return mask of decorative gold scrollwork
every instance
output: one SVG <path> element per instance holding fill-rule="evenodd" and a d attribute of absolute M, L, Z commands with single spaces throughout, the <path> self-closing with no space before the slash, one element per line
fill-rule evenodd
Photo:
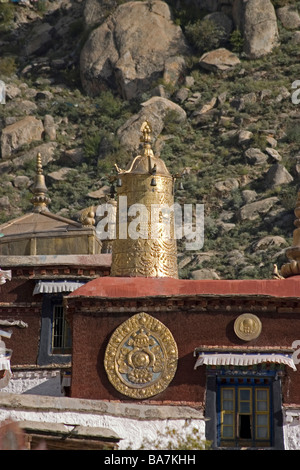
<path fill-rule="evenodd" d="M 177 345 L 169 329 L 158 320 L 143 312 L 131 317 L 117 328 L 111 337 L 105 353 L 104 364 L 108 377 L 113 386 L 121 393 L 132 398 L 139 399 L 147 398 L 156 395 L 166 389 L 176 373 L 178 356 Z"/>

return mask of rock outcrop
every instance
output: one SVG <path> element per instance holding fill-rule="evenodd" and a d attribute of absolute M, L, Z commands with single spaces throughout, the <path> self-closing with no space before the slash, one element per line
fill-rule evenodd
<path fill-rule="evenodd" d="M 80 68 L 82 84 L 86 92 L 91 96 L 95 96 L 105 87 L 116 87 L 123 98 L 129 100 L 146 91 L 166 72 L 168 77 L 172 76 L 170 68 L 175 59 L 177 69 L 182 67 L 182 61 L 181 56 L 188 52 L 188 47 L 180 27 L 173 23 L 169 6 L 163 1 L 154 1 L 150 3 L 146 2 L 130 2 L 120 5 L 106 21 L 93 31 L 85 44 L 81 53 Z M 175 77 L 181 74 L 176 70 Z"/>
<path fill-rule="evenodd" d="M 128 151 L 128 152 L 137 154 L 139 147 L 139 143 L 140 129 L 143 122 L 148 119 L 151 123 L 154 141 L 164 128 L 165 124 L 165 119 L 169 112 L 172 112 L 173 116 L 179 123 L 184 122 L 187 116 L 185 111 L 180 106 L 165 98 L 161 97 L 153 97 L 143 103 L 140 112 L 134 115 L 125 122 L 124 125 L 119 128 L 118 135 L 122 147 Z"/>
<path fill-rule="evenodd" d="M 233 53 L 224 48 L 219 48 L 219 49 L 205 53 L 200 59 L 199 63 L 201 67 L 210 71 L 224 71 L 230 69 L 236 65 L 241 64 L 239 58 Z"/>
<path fill-rule="evenodd" d="M 244 51 L 248 58 L 253 59 L 263 56 L 271 52 L 274 47 L 278 44 L 278 32 L 277 19 L 274 7 L 271 0 L 249 0 L 243 3 L 242 21 L 244 40 Z"/>
<path fill-rule="evenodd" d="M 31 143 L 33 141 L 38 141 L 42 140 L 43 136 L 44 129 L 42 121 L 32 116 L 28 116 L 6 127 L 2 130 L 1 141 L 1 155 L 4 160 L 11 157 L 12 152 L 20 148 L 22 145 Z"/>
<path fill-rule="evenodd" d="M 289 30 L 299 29 L 300 27 L 300 16 L 298 12 L 297 6 L 293 5 L 287 5 L 285 6 L 277 9 L 276 13 L 278 18 L 281 22 L 284 27 Z"/>
<path fill-rule="evenodd" d="M 238 212 L 237 216 L 240 221 L 247 220 L 253 220 L 257 219 L 261 215 L 263 215 L 270 211 L 270 209 L 274 206 L 279 202 L 279 198 L 275 197 L 271 197 L 254 202 L 242 206 Z"/>
<path fill-rule="evenodd" d="M 277 186 L 279 186 L 290 183 L 294 180 L 292 176 L 287 170 L 284 166 L 279 163 L 275 163 L 277 164 L 272 165 L 266 175 L 266 186 L 269 188 L 273 188 Z"/>

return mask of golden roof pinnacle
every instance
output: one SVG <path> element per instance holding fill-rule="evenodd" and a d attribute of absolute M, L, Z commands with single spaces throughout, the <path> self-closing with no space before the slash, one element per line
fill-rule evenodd
<path fill-rule="evenodd" d="M 151 135 L 152 129 L 148 121 L 144 121 L 140 129 L 142 134 L 139 141 L 143 143 L 143 152 L 139 155 L 133 158 L 133 159 L 127 166 L 125 170 L 121 169 L 115 163 L 115 167 L 119 176 L 122 177 L 129 174 L 129 173 L 137 175 L 149 175 L 166 176 L 170 177 L 171 176 L 163 160 L 159 156 L 155 156 L 151 146 Z"/>
<path fill-rule="evenodd" d="M 152 208 L 164 205 L 171 208 L 174 204 L 174 180 L 162 159 L 154 154 L 151 147 L 151 127 L 146 120 L 140 128 L 141 132 L 140 140 L 144 148 L 140 155 L 134 157 L 125 170 L 121 170 L 116 164 L 117 174 L 117 197 L 116 236 L 113 241 L 111 275 L 115 277 L 178 277 L 177 256 L 177 245 L 174 230 L 174 216 L 172 212 L 167 220 L 170 224 L 170 234 L 166 236 L 164 230 L 165 219 L 152 223 Z M 130 209 L 138 205 L 141 209 L 138 216 L 138 237 L 132 236 L 131 228 L 137 221 L 127 217 Z M 157 228 L 157 233 L 152 233 L 152 226 Z M 123 204 L 126 199 L 126 208 Z"/>
<path fill-rule="evenodd" d="M 150 125 L 146 120 L 142 125 L 141 128 L 142 135 L 140 139 L 140 141 L 144 143 L 144 155 L 147 156 L 153 156 L 153 152 L 151 146 L 151 135 L 152 129 Z"/>
<path fill-rule="evenodd" d="M 36 162 L 36 174 L 35 181 L 33 187 L 33 193 L 34 195 L 31 201 L 34 206 L 34 212 L 48 211 L 48 207 L 47 207 L 51 200 L 46 194 L 48 190 L 45 183 L 45 178 L 43 174 L 42 162 L 42 158 L 40 153 L 38 152 Z"/>

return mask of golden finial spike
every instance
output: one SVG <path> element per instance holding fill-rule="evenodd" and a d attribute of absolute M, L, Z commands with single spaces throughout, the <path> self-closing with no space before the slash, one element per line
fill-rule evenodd
<path fill-rule="evenodd" d="M 38 153 L 37 155 L 37 159 L 36 170 L 37 174 L 41 174 L 43 173 L 42 164 L 42 160 L 41 153 Z"/>
<path fill-rule="evenodd" d="M 33 189 L 33 193 L 34 195 L 31 201 L 33 203 L 35 212 L 39 212 L 43 211 L 48 210 L 47 206 L 51 199 L 46 196 L 47 188 L 45 182 L 45 178 L 43 174 L 42 163 L 42 158 L 39 152 L 36 159 L 36 175 L 34 184 Z"/>
<path fill-rule="evenodd" d="M 142 136 L 140 140 L 144 143 L 144 155 L 147 156 L 153 156 L 153 152 L 151 146 L 151 135 L 152 129 L 150 125 L 146 120 L 142 125 L 141 128 Z"/>
<path fill-rule="evenodd" d="M 151 139 L 150 135 L 152 131 L 152 129 L 150 125 L 146 120 L 145 123 L 144 121 L 141 127 L 141 130 L 143 137 L 141 137 L 141 141 L 145 143 L 151 141 Z"/>

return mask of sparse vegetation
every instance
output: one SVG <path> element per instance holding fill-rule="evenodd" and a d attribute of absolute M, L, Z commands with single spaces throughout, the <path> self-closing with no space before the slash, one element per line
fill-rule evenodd
<path fill-rule="evenodd" d="M 198 53 L 201 54 L 205 52 L 210 50 L 217 49 L 221 45 L 224 40 L 225 33 L 223 29 L 215 24 L 214 22 L 208 19 L 197 20 L 197 21 L 188 23 L 185 28 L 185 32 L 186 36 L 190 42 L 195 48 Z"/>
<path fill-rule="evenodd" d="M 259 252 L 249 250 L 249 246 L 265 234 L 283 236 L 290 244 L 293 230 L 293 211 L 296 201 L 300 147 L 299 107 L 291 102 L 291 85 L 294 80 L 300 80 L 299 46 L 292 42 L 292 32 L 279 28 L 281 44 L 268 55 L 254 60 L 248 60 L 243 57 L 243 36 L 238 29 L 233 30 L 226 46 L 239 55 L 241 62 L 234 69 L 213 73 L 199 67 L 199 57 L 203 51 L 223 45 L 223 31 L 204 18 L 208 12 L 183 5 L 179 10 L 173 10 L 174 20 L 181 27 L 193 48 L 192 56 L 186 58 L 185 77 L 176 85 L 166 85 L 162 78 L 154 83 L 163 86 L 168 98 L 183 107 L 188 119 L 179 125 L 176 114 L 172 112 L 165 116 L 160 154 L 173 174 L 187 167 L 188 172 L 184 180 L 184 191 L 175 191 L 175 197 L 182 203 L 204 203 L 206 219 L 204 252 L 214 251 L 215 255 L 201 262 L 194 252 L 180 270 L 180 276 L 189 278 L 194 270 L 205 267 L 215 270 L 221 278 L 269 277 L 273 263 L 281 259 L 283 250 L 277 247 Z M 152 89 L 129 102 L 121 98 L 117 91 L 105 87 L 97 96 L 89 97 L 82 90 L 79 69 L 79 55 L 81 46 L 91 29 L 83 27 L 82 15 L 76 15 L 68 22 L 63 35 L 45 52 L 29 58 L 17 54 L 21 43 L 14 40 L 15 32 L 10 37 L 10 29 L 17 7 L 12 4 L 0 4 L 0 30 L 5 33 L 0 58 L 0 79 L 10 76 L 10 84 L 20 89 L 16 107 L 11 99 L 8 106 L 0 107 L 0 128 L 27 114 L 18 103 L 34 102 L 30 114 L 42 120 L 51 113 L 57 125 L 56 146 L 53 159 L 43 168 L 46 175 L 66 165 L 73 169 L 64 182 L 56 182 L 47 178 L 52 211 L 57 212 L 67 207 L 71 216 L 95 202 L 87 194 L 107 184 L 115 163 L 124 169 L 131 156 L 121 147 L 117 133 L 118 129 L 141 109 L 141 104 L 151 97 Z M 4 221 L 30 208 L 30 191 L 20 190 L 14 185 L 14 177 L 21 174 L 33 179 L 34 165 L 26 163 L 1 171 L 0 199 L 7 195 L 12 211 L 0 207 L 0 220 Z M 281 184 L 276 188 L 266 188 L 265 173 L 275 161 L 269 154 L 264 164 L 250 163 L 244 155 L 249 146 L 263 151 L 273 145 L 281 157 L 280 162 L 294 178 L 290 184 Z M 246 204 L 245 191 L 253 191 L 255 200 L 276 196 L 280 202 L 266 214 L 259 214 L 254 220 L 239 220 L 238 211 Z M 81 147 L 84 158 L 77 163 L 62 163 L 65 151 Z M 217 192 L 215 184 L 233 177 L 238 185 L 233 190 Z M 41 142 L 34 142 L 14 152 L 13 158 L 21 158 Z M 56 25 L 61 13 L 44 12 L 39 17 L 46 17 L 49 24 Z M 227 257 L 235 249 L 243 256 L 243 266 Z M 200 114 L 199 109 L 215 97 L 217 102 L 209 112 Z M 29 95 L 33 89 L 40 93 L 50 93 L 51 97 L 39 100 Z M 252 132 L 250 140 L 245 143 L 240 138 L 241 131 Z M 183 87 L 188 95 L 180 101 L 178 93 Z M 285 0 L 273 0 L 276 7 L 286 5 Z M 179 252 L 183 253 L 184 245 L 179 242 Z M 188 86 L 184 81 L 187 76 L 191 79 Z M 247 101 L 244 96 L 250 95 L 251 100 Z M 43 143 L 51 143 L 48 137 Z"/>

